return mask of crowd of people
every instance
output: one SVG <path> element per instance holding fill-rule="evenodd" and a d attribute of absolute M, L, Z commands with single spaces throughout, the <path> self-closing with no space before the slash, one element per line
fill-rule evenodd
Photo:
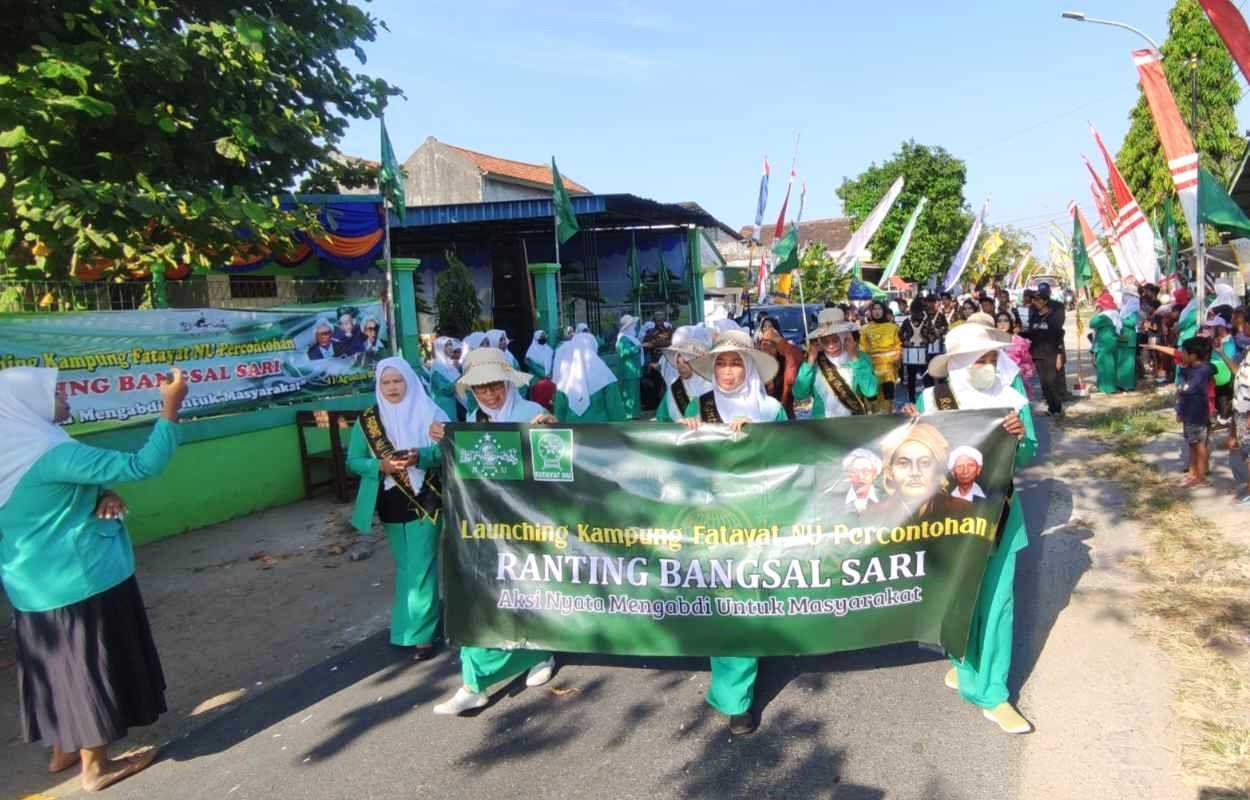
<path fill-rule="evenodd" d="M 659 314 L 645 324 L 630 315 L 621 316 L 615 338 L 616 369 L 604 359 L 605 344 L 583 324 L 564 331 L 559 343 L 536 330 L 520 364 L 502 329 L 437 339 L 425 365 L 394 356 L 376 361 L 374 402 L 351 431 L 346 464 L 361 480 L 351 522 L 364 533 L 379 519 L 396 563 L 389 639 L 421 661 L 434 657 L 440 646 L 439 554 L 441 442 L 448 422 L 554 424 L 651 420 L 694 428 L 720 423 L 735 431 L 752 424 L 897 413 L 915 418 L 954 409 L 999 409 L 1005 432 L 1018 438 L 1017 463 L 1026 463 L 1037 451 L 1029 397 L 1036 382 L 1048 414 L 1061 418 L 1066 395 L 1063 304 L 1043 284 L 1017 298 L 1002 289 L 961 298 L 936 293 L 916 298 L 905 308 L 881 301 L 824 308 L 800 344 L 789 341 L 765 314 L 749 330 L 732 321 L 674 327 Z M 51 748 L 51 771 L 79 767 L 84 788 L 101 789 L 149 765 L 155 753 L 111 760 L 106 746 L 165 712 L 163 673 L 134 574 L 134 554 L 122 519 L 126 504 L 106 486 L 161 473 L 177 446 L 176 424 L 188 387 L 179 369 L 160 387 L 165 409 L 139 453 L 119 453 L 75 443 L 59 426 L 70 414 L 54 369 L 19 367 L 0 372 L 0 434 L 8 446 L 0 459 L 0 576 L 14 610 L 23 736 Z M 1175 382 L 1188 452 L 1188 486 L 1205 481 L 1211 423 L 1228 425 L 1235 474 L 1249 481 L 1250 329 L 1244 308 L 1229 286 L 1219 285 L 1210 311 L 1202 312 L 1184 289 L 1162 297 L 1152 285 L 1100 299 L 1090 325 L 1099 389 L 1108 393 L 1135 389 L 1140 378 Z M 899 502 L 919 512 L 977 502 L 982 453 L 966 446 L 949 453 L 937 429 L 918 421 L 881 455 L 861 447 L 845 456 L 847 513 L 869 513 Z M 1006 732 L 1023 733 L 1032 727 L 1009 701 L 1015 562 L 1028 539 L 1017 497 L 1012 497 L 979 591 L 967 654 L 953 661 L 944 682 Z M 533 650 L 466 647 L 460 649 L 462 685 L 433 711 L 454 716 L 488 705 L 492 692 L 521 674 L 529 687 L 547 683 L 557 668 L 557 655 Z M 745 736 L 759 725 L 753 706 L 757 657 L 712 657 L 707 703 L 727 717 L 730 732 Z M 932 475 L 911 475 L 921 463 Z"/>

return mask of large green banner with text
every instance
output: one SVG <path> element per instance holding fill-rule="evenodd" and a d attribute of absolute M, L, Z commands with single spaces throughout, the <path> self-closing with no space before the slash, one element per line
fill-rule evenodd
<path fill-rule="evenodd" d="M 721 425 L 689 431 L 677 425 L 647 424 L 554 426 L 450 425 L 443 441 L 444 563 L 447 635 L 455 644 L 635 655 L 774 655 L 821 654 L 908 641 L 938 643 L 957 656 L 963 654 L 982 576 L 1010 495 L 1016 439 L 1001 428 L 1002 412 L 960 410 L 919 417 L 878 416 L 751 425 L 736 437 Z"/>

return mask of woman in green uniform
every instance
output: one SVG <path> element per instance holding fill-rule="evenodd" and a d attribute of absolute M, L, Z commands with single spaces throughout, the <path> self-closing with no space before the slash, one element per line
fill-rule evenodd
<path fill-rule="evenodd" d="M 437 561 L 440 501 L 436 470 L 442 465 L 439 444 L 448 415 L 427 396 L 417 375 L 403 358 L 391 357 L 379 362 L 376 372 L 375 405 L 363 413 L 352 430 L 347 457 L 348 467 L 361 478 L 351 524 L 365 534 L 372 528 L 375 511 L 380 518 L 396 565 L 389 640 L 395 646 L 415 648 L 417 660 L 426 660 L 435 653 L 435 633 L 439 617 Z"/>
<path fill-rule="evenodd" d="M 944 678 L 947 686 L 958 691 L 966 701 L 983 709 L 983 715 L 1008 733 L 1028 733 L 1033 726 L 1009 703 L 1008 677 L 1011 665 L 1014 610 L 1014 585 L 1017 553 L 1027 546 L 1027 530 L 1018 492 L 1012 494 L 1008 513 L 996 537 L 996 545 L 983 576 L 971 626 L 967 650 L 962 660 L 951 659 L 953 665 Z M 906 413 L 913 414 L 963 409 L 1002 409 L 1006 415 L 1002 428 L 1021 439 L 1016 452 L 1016 468 L 1029 464 L 1037 450 L 1037 439 L 1027 398 L 1013 386 L 1018 368 L 1005 353 L 1011 341 L 979 325 L 963 325 L 947 334 L 945 341 L 946 352 L 933 360 L 928 371 L 936 378 L 948 377 L 947 384 L 925 389 L 916 405 L 903 408 Z"/>
<path fill-rule="evenodd" d="M 548 343 L 548 338 L 545 330 L 540 329 L 534 331 L 532 341 L 525 356 L 526 368 L 536 381 L 545 378 L 551 378 L 554 364 L 554 350 Z"/>
<path fill-rule="evenodd" d="M 674 333 L 669 347 L 664 349 L 660 369 L 667 388 L 656 411 L 656 422 L 673 422 L 682 419 L 691 400 L 701 396 L 712 389 L 711 384 L 692 370 L 690 360 L 706 354 L 708 350 L 710 329 L 700 326 L 681 326 Z"/>
<path fill-rule="evenodd" d="M 472 352 L 463 360 L 463 374 L 457 384 L 457 391 L 463 393 L 470 391 L 477 397 L 477 409 L 470 421 L 478 423 L 516 423 L 545 424 L 557 421 L 543 407 L 520 397 L 518 387 L 529 385 L 530 375 L 513 369 L 500 349 L 485 347 Z M 542 686 L 551 679 L 555 668 L 554 655 L 543 651 L 524 649 L 507 650 L 495 648 L 462 647 L 460 651 L 463 684 L 452 697 L 434 707 L 434 714 L 455 715 L 486 706 L 492 689 L 527 671 L 526 686 Z"/>
<path fill-rule="evenodd" d="M 1095 302 L 1101 310 L 1091 318 L 1089 325 L 1093 333 L 1093 351 L 1098 390 L 1105 394 L 1113 394 L 1118 390 L 1117 382 L 1118 341 L 1123 324 L 1114 299 L 1108 291 L 1104 291 Z"/>
<path fill-rule="evenodd" d="M 704 424 L 724 424 L 736 433 L 749 423 L 782 422 L 788 419 L 780 402 L 766 394 L 765 384 L 774 377 L 779 367 L 775 358 L 753 348 L 749 333 L 739 330 L 720 333 L 709 353 L 693 360 L 691 365 L 695 372 L 711 383 L 711 389 L 700 396 L 691 399 L 681 423 L 693 430 Z M 754 731 L 759 723 L 752 709 L 753 693 L 758 667 L 758 657 L 712 657 L 711 662 L 711 680 L 706 699 L 711 706 L 729 718 L 729 729 L 732 734 L 745 735 Z"/>
<path fill-rule="evenodd" d="M 643 353 L 638 336 L 638 319 L 627 314 L 620 318 L 616 349 L 618 357 L 618 373 L 621 395 L 626 410 L 626 419 L 636 419 L 640 411 L 640 381 L 643 363 Z"/>
<path fill-rule="evenodd" d="M 818 318 L 818 327 L 809 332 L 807 359 L 799 369 L 792 390 L 794 398 L 799 401 L 812 399 L 811 418 L 831 418 L 872 413 L 868 401 L 878 395 L 878 380 L 871 361 L 866 354 L 859 352 L 852 334 L 858 328 L 855 323 L 848 321 L 840 308 L 823 309 Z"/>
<path fill-rule="evenodd" d="M 1136 388 L 1137 370 L 1137 355 L 1138 333 L 1137 328 L 1140 315 L 1140 302 L 1136 289 L 1128 288 L 1122 292 L 1119 314 L 1121 323 L 1118 333 L 1116 351 L 1116 385 L 1120 390 L 1131 391 Z"/>
<path fill-rule="evenodd" d="M 450 422 L 459 419 L 459 402 L 454 391 L 455 382 L 461 377 L 458 365 L 461 354 L 461 342 L 451 337 L 437 337 L 434 342 L 434 349 L 431 372 L 431 392 L 433 400 L 445 413 Z"/>
<path fill-rule="evenodd" d="M 598 356 L 596 342 L 590 334 L 580 333 L 560 349 L 560 358 L 555 367 L 556 392 L 554 402 L 554 414 L 560 422 L 621 422 L 627 419 L 617 379 L 605 362 Z"/>

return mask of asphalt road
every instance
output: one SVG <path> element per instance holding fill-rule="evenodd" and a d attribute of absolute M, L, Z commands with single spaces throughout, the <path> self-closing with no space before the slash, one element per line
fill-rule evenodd
<path fill-rule="evenodd" d="M 367 640 L 168 744 L 158 765 L 109 791 L 109 798 L 218 798 L 268 800 L 275 798 L 578 798 L 763 797 L 855 799 L 994 800 L 1017 797 L 1020 759 L 1029 737 L 1008 737 L 942 684 L 947 662 L 936 652 L 912 645 L 818 657 L 764 659 L 757 691 L 761 728 L 751 737 L 730 737 L 723 719 L 702 701 L 708 682 L 706 659 L 612 659 L 589 656 L 563 656 L 557 677 L 546 687 L 527 689 L 519 680 L 472 718 L 435 717 L 431 707 L 458 686 L 459 665 L 454 651 L 420 665 L 389 646 L 384 633 Z M 1045 460 L 1049 447 L 1048 426 L 1039 418 L 1040 458 L 1017 478 L 1033 540 L 1064 511 L 1050 503 Z M 1013 688 L 1025 683 L 1052 623 L 1018 602 Z M 1039 546 L 1019 554 L 1018 597 L 1070 589 L 1039 580 Z"/>

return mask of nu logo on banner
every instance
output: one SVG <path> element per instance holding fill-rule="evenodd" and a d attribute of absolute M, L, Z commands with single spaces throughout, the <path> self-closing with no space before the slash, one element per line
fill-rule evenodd
<path fill-rule="evenodd" d="M 569 429 L 537 429 L 529 429 L 531 460 L 534 480 L 539 481 L 547 481 L 570 482 L 574 480 L 573 465 L 573 431 Z"/>

